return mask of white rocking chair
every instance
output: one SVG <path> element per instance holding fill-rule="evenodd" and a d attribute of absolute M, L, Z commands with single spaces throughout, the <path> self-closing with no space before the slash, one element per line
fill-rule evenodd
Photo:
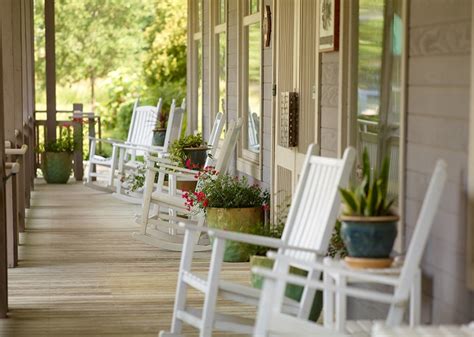
<path fill-rule="evenodd" d="M 175 166 L 157 157 L 149 156 L 147 159 L 147 170 L 145 182 L 144 200 L 143 204 L 141 220 L 141 231 L 133 233 L 133 237 L 151 245 L 167 250 L 178 251 L 182 251 L 184 237 L 178 224 L 184 219 L 181 217 L 176 217 L 179 213 L 195 220 L 193 223 L 200 227 L 204 226 L 204 216 L 201 214 L 193 215 L 187 208 L 184 200 L 176 189 L 176 181 L 180 180 L 191 181 L 197 181 L 196 175 L 198 171 L 191 170 Z M 212 166 L 215 161 L 215 169 L 220 172 L 225 173 L 228 169 L 231 156 L 235 148 L 242 126 L 242 122 L 240 119 L 236 122 L 231 122 L 225 137 L 221 148 L 218 154 L 212 157 L 208 157 L 205 165 Z M 196 250 L 203 251 L 211 250 L 211 248 L 206 240 L 199 242 L 199 236 L 196 240 Z M 158 206 L 158 214 L 150 216 L 152 203 Z M 165 175 L 168 175 L 168 184 L 167 193 L 163 192 L 167 189 L 163 188 Z M 153 192 L 157 173 L 159 174 L 158 178 L 157 189 Z M 163 209 L 167 210 L 167 214 L 162 212 Z M 220 135 L 216 135 L 217 142 Z M 222 126 L 217 127 L 222 131 Z"/>
<path fill-rule="evenodd" d="M 173 100 L 170 110 L 169 121 L 167 127 L 165 138 L 163 146 L 152 146 L 151 142 L 147 146 L 143 145 L 127 144 L 119 144 L 115 145 L 119 150 L 118 171 L 116 185 L 116 190 L 113 196 L 121 200 L 137 204 L 141 204 L 143 200 L 143 194 L 139 192 L 134 192 L 132 193 L 125 188 L 121 179 L 132 172 L 138 172 L 139 169 L 145 167 L 144 163 L 135 160 L 135 155 L 143 155 L 149 151 L 152 151 L 157 154 L 160 158 L 166 156 L 169 146 L 180 137 L 185 112 L 184 109 L 184 100 L 181 108 L 175 108 L 175 101 Z M 132 154 L 131 158 L 126 158 L 131 152 Z M 152 130 L 150 130 L 150 134 L 152 135 Z"/>
<path fill-rule="evenodd" d="M 87 177 L 85 184 L 91 187 L 103 190 L 109 191 L 113 186 L 116 175 L 116 170 L 118 166 L 118 149 L 117 144 L 129 144 L 141 142 L 151 142 L 152 137 L 151 130 L 147 133 L 147 129 L 152 128 L 154 123 L 149 123 L 155 116 L 161 112 L 162 104 L 162 99 L 160 98 L 156 107 L 150 106 L 139 106 L 139 99 L 136 100 L 133 109 L 127 140 L 123 141 L 109 138 L 105 139 L 90 137 L 89 162 L 89 167 Z M 97 166 L 103 166 L 108 168 L 108 176 L 105 187 L 93 182 L 98 176 L 96 170 Z M 100 142 L 112 145 L 112 157 L 106 158 L 96 154 L 97 148 L 97 144 Z"/>
<path fill-rule="evenodd" d="M 441 197 L 446 180 L 446 164 L 442 161 L 438 161 L 427 191 L 403 266 L 400 270 L 387 269 L 383 270 L 357 270 L 348 268 L 342 262 L 334 260 L 328 257 L 324 259 L 324 263 L 310 262 L 279 254 L 269 254 L 277 259 L 281 269 L 273 271 L 256 268 L 253 272 L 266 277 L 263 288 L 263 294 L 260 302 L 254 336 L 263 337 L 277 333 L 282 335 L 293 336 L 295 332 L 306 332 L 298 336 L 312 336 L 316 337 L 332 335 L 336 336 L 347 335 L 362 337 L 370 335 L 372 321 L 346 322 L 347 296 L 376 302 L 390 304 L 390 309 L 384 324 L 388 326 L 400 326 L 409 301 L 411 306 L 410 319 L 412 325 L 418 324 L 419 319 L 421 290 L 420 283 L 421 276 L 420 265 L 422 256 Z M 324 306 L 323 310 L 324 326 L 290 316 L 282 312 L 284 288 L 287 282 L 315 289 L 321 289 L 324 293 L 323 298 Z M 288 274 L 289 265 L 296 265 L 323 272 L 324 278 L 323 282 Z M 393 293 L 382 292 L 375 289 L 363 289 L 350 284 L 359 283 L 381 284 L 393 287 Z"/>
<path fill-rule="evenodd" d="M 195 243 L 203 228 L 182 223 L 185 233 L 184 250 L 182 254 L 172 323 L 170 332 L 160 331 L 160 337 L 180 336 L 182 329 L 182 324 L 187 323 L 200 330 L 199 337 L 211 337 L 213 329 L 252 334 L 255 321 L 236 316 L 223 315 L 216 312 L 217 300 L 218 295 L 230 300 L 257 306 L 261 292 L 258 289 L 221 280 L 220 273 L 223 262 L 224 248 L 227 240 L 274 248 L 281 253 L 300 258 L 306 261 L 313 261 L 325 255 L 336 220 L 340 205 L 338 188 L 347 186 L 355 157 L 355 149 L 349 147 L 341 160 L 316 156 L 316 147 L 311 145 L 308 151 L 295 195 L 290 208 L 282 239 L 278 239 L 234 232 L 206 229 L 208 235 L 214 239 L 209 272 L 206 279 L 194 274 L 191 269 Z M 300 303 L 285 297 L 284 305 L 286 310 L 306 320 L 309 316 L 315 292 L 308 288 L 304 290 Z M 204 294 L 204 304 L 202 310 L 193 310 L 186 304 L 186 293 L 189 286 Z M 312 280 L 320 277 L 319 271 L 311 272 L 308 277 Z M 279 268 L 277 262 L 273 268 Z"/>

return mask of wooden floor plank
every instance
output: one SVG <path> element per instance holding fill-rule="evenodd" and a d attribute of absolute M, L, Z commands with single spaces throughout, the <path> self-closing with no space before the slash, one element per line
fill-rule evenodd
<path fill-rule="evenodd" d="M 161 250 L 132 239 L 131 233 L 139 228 L 134 221 L 134 215 L 140 211 L 138 207 L 117 200 L 110 195 L 78 184 L 58 185 L 47 185 L 39 182 L 32 194 L 31 208 L 27 211 L 27 231 L 20 237 L 19 268 L 9 270 L 9 291 L 10 311 L 8 319 L 0 320 L 0 336 L 156 336 L 159 330 L 169 328 L 172 312 L 180 254 Z M 224 278 L 248 284 L 249 268 L 247 263 L 225 264 Z M 226 313 L 239 313 L 250 318 L 255 315 L 255 309 L 221 301 L 219 308 Z M 196 271 L 207 271 L 210 253 L 197 253 L 195 267 Z M 202 303 L 202 296 L 190 291 L 190 302 L 196 306 Z M 192 328 L 186 328 L 186 334 L 190 336 L 197 335 Z"/>

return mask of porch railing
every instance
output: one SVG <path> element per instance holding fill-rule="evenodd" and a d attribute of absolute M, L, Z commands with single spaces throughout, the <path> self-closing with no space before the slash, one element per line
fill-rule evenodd
<path fill-rule="evenodd" d="M 89 147 L 89 137 L 96 137 L 96 134 L 100 139 L 102 135 L 101 122 L 101 117 L 91 112 L 83 112 L 82 104 L 74 104 L 73 110 L 56 110 L 56 136 L 59 140 L 66 135 L 73 136 L 76 141 L 74 153 L 74 175 L 76 180 L 82 180 L 83 176 L 83 158 L 88 155 Z M 35 142 L 36 148 L 40 148 L 46 144 L 47 127 L 46 110 L 35 110 Z M 35 158 L 35 168 L 38 169 L 41 165 L 41 157 L 38 150 L 36 151 Z M 98 152 L 102 151 L 99 147 Z"/>

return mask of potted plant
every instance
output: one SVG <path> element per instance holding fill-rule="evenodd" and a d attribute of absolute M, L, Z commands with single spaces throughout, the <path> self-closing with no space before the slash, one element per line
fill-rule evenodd
<path fill-rule="evenodd" d="M 140 165 L 137 169 L 132 171 L 122 178 L 122 187 L 126 190 L 128 194 L 133 195 L 137 195 L 142 192 L 145 180 L 146 169 L 144 165 Z"/>
<path fill-rule="evenodd" d="M 155 126 L 153 130 L 153 139 L 152 144 L 155 146 L 163 146 L 165 141 L 167 126 L 168 119 L 169 115 L 167 112 L 161 111 L 158 115 L 156 119 Z"/>
<path fill-rule="evenodd" d="M 203 168 L 208 155 L 207 153 L 209 149 L 206 142 L 205 143 L 200 133 L 196 135 L 190 135 L 182 137 L 173 143 L 171 144 L 169 152 L 171 161 L 172 160 L 179 166 L 185 167 L 191 169 L 201 169 Z"/>
<path fill-rule="evenodd" d="M 341 196 L 344 206 L 344 211 L 340 219 L 342 223 L 341 234 L 349 256 L 346 260 L 354 266 L 381 267 L 388 267 L 391 263 L 390 256 L 397 233 L 397 224 L 399 217 L 393 213 L 391 207 L 394 201 L 388 199 L 389 160 L 385 157 L 379 175 L 376 171 L 372 177 L 369 156 L 366 148 L 363 153 L 362 164 L 362 178 L 359 184 L 349 189 L 340 189 Z"/>
<path fill-rule="evenodd" d="M 225 174 L 220 174 L 212 168 L 205 168 L 204 171 L 198 174 L 199 180 L 198 188 L 193 192 L 187 192 L 182 194 L 186 200 L 186 204 L 189 210 L 194 209 L 200 211 L 204 211 L 206 215 L 208 227 L 213 228 L 238 232 L 254 234 L 261 232 L 264 225 L 264 211 L 268 206 L 269 196 L 268 192 L 264 190 L 256 184 L 250 185 L 245 177 L 240 178 Z M 250 256 L 254 254 L 256 248 L 254 246 L 237 242 L 227 241 L 224 254 L 224 261 L 229 262 L 243 262 L 248 261 Z"/>
<path fill-rule="evenodd" d="M 64 184 L 68 182 L 72 169 L 73 154 L 75 146 L 74 137 L 68 132 L 63 132 L 61 138 L 48 142 L 41 147 L 39 151 L 41 154 L 41 168 L 45 181 L 52 184 Z"/>

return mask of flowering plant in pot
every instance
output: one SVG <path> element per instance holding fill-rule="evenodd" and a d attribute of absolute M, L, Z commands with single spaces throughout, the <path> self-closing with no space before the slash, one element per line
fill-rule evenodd
<path fill-rule="evenodd" d="M 201 133 L 196 135 L 190 135 L 182 137 L 176 141 L 171 144 L 169 152 L 171 160 L 179 166 L 191 169 L 198 169 L 198 170 L 203 168 L 208 155 L 209 148 L 207 144 L 203 139 Z"/>
<path fill-rule="evenodd" d="M 269 203 L 269 193 L 256 184 L 249 184 L 247 177 L 236 177 L 226 174 L 220 174 L 210 166 L 198 174 L 198 183 L 195 191 L 183 193 L 188 209 L 198 212 L 204 212 L 206 215 L 208 227 L 244 233 L 257 234 L 262 231 L 264 224 L 264 215 Z M 250 256 L 254 254 L 256 248 L 250 245 L 231 241 L 227 241 L 224 256 L 224 261 L 229 262 L 241 262 L 248 261 Z"/>
<path fill-rule="evenodd" d="M 68 182 L 72 169 L 73 154 L 75 147 L 74 137 L 67 130 L 63 130 L 60 138 L 46 143 L 39 148 L 39 152 L 41 155 L 41 168 L 45 181 L 48 183 L 64 184 Z"/>
<path fill-rule="evenodd" d="M 356 185 L 349 189 L 340 189 L 341 196 L 344 206 L 344 212 L 340 219 L 342 223 L 341 234 L 349 256 L 346 261 L 355 266 L 384 267 L 391 265 L 390 255 L 397 233 L 397 224 L 399 217 L 393 213 L 391 207 L 395 199 L 389 200 L 388 196 L 389 160 L 385 158 L 379 173 L 375 172 L 372 177 L 369 156 L 366 148 L 363 153 L 362 164 L 362 180 Z"/>

